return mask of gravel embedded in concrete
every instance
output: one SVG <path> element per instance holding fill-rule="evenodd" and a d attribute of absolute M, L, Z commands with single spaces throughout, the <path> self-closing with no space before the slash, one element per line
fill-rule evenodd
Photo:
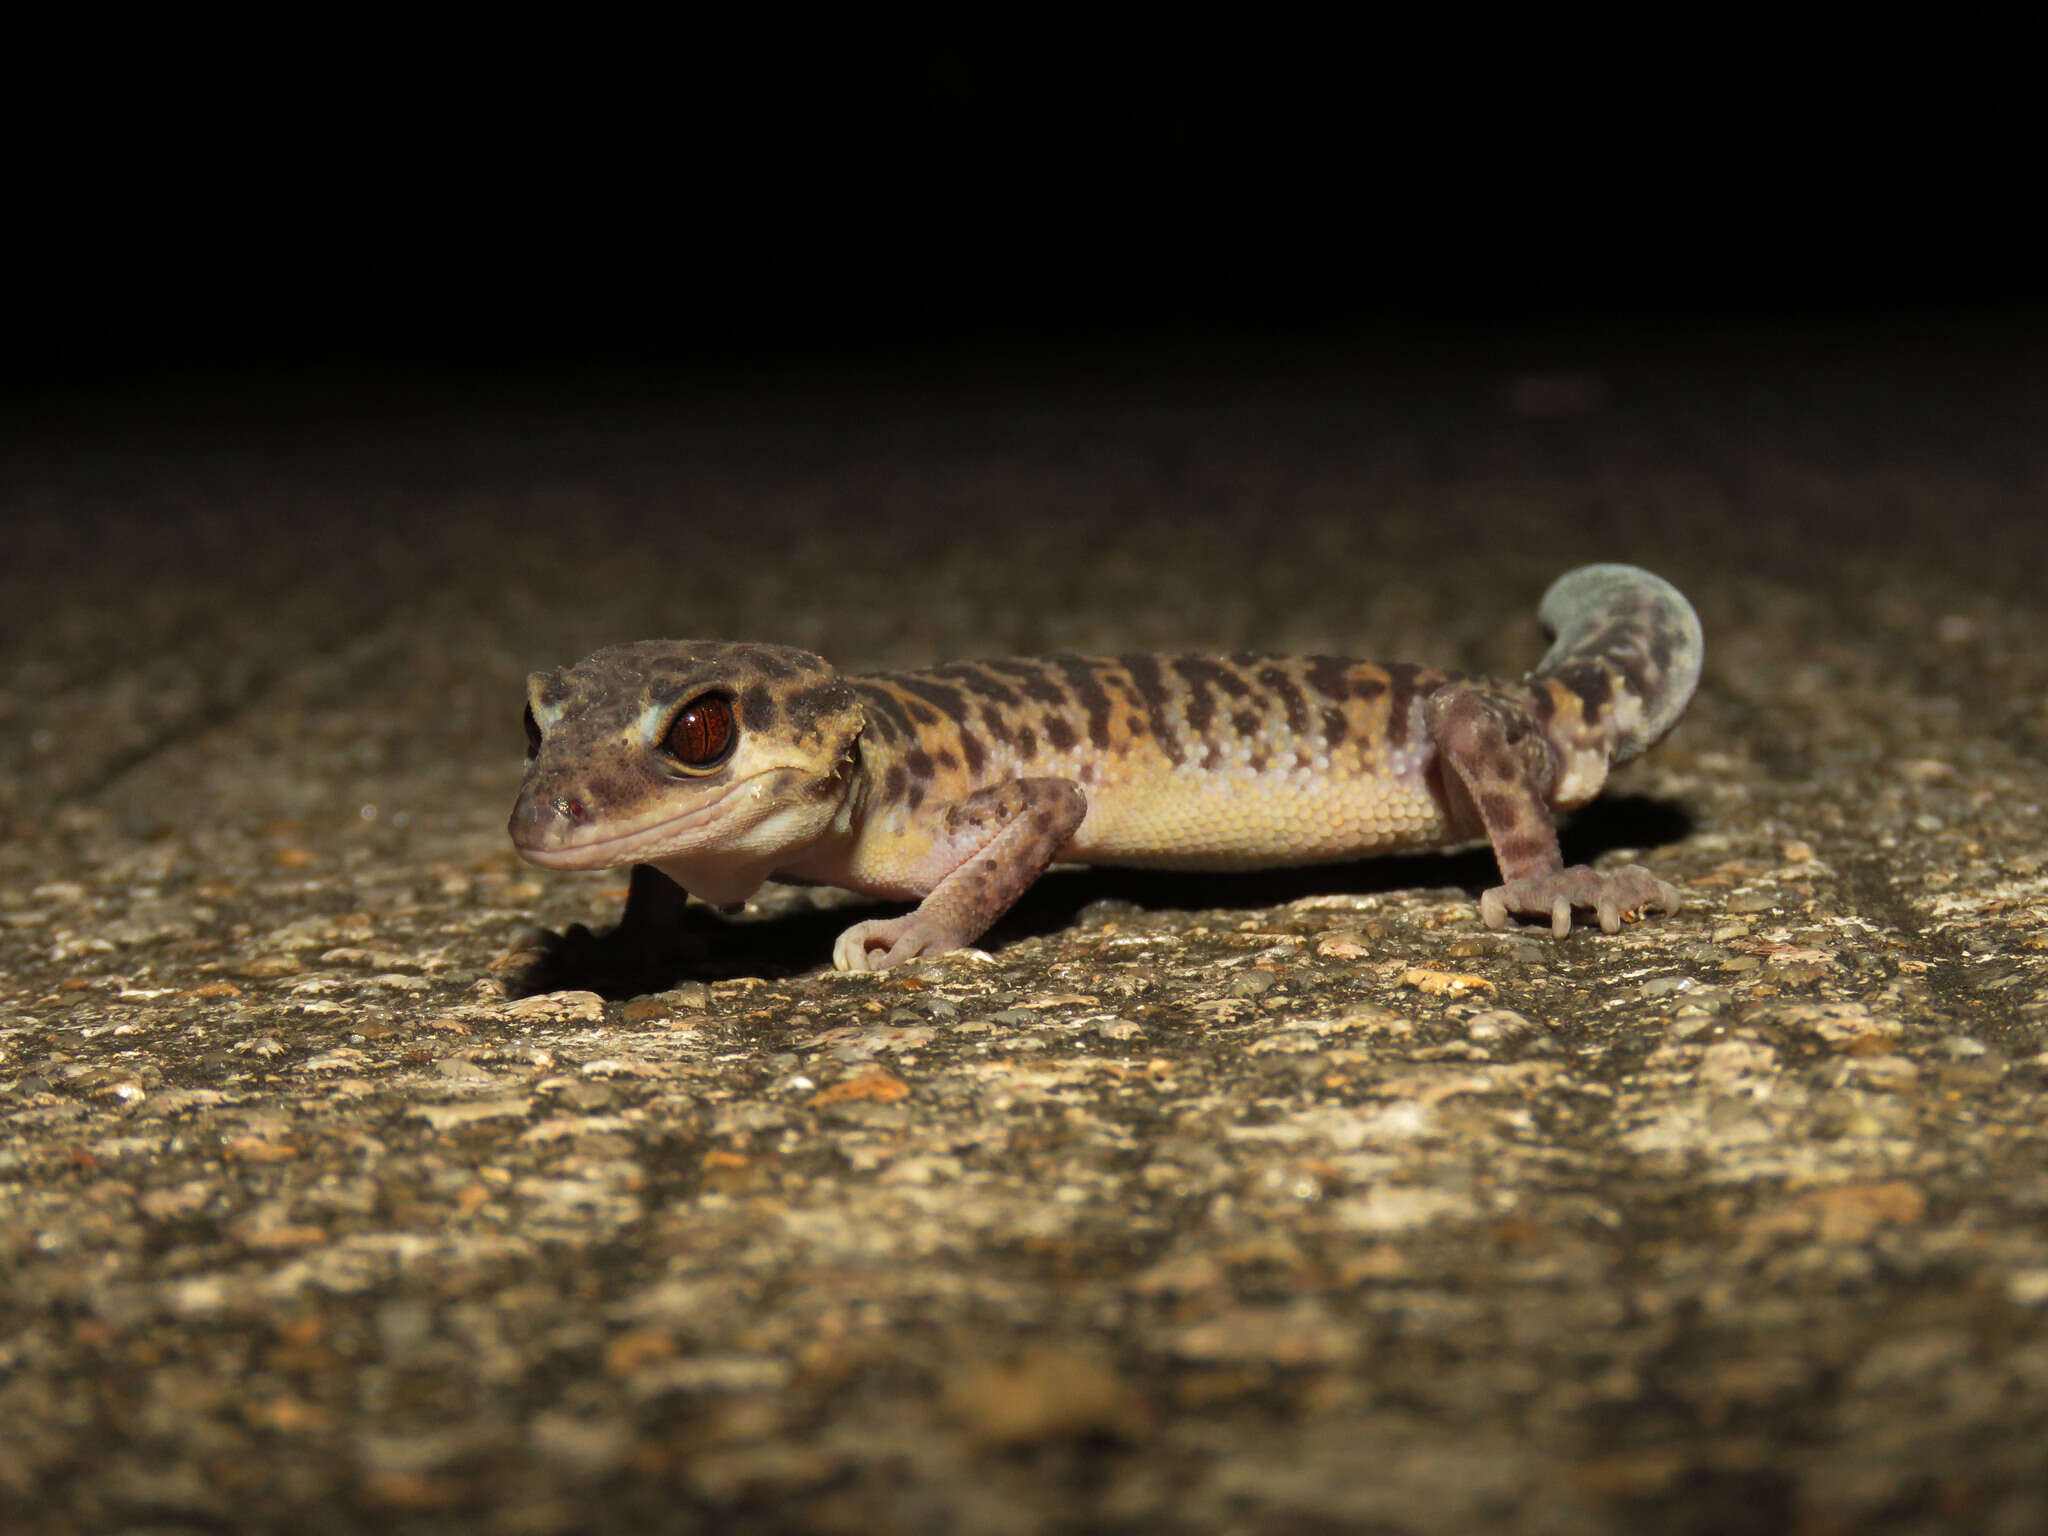
<path fill-rule="evenodd" d="M 1585 409 L 1530 416 L 1507 370 L 1140 381 L 1112 397 L 1038 382 L 905 392 L 711 392 L 572 411 L 527 406 L 325 423 L 233 414 L 16 436 L 6 444 L 0 728 L 0 1523 L 10 1530 L 958 1530 L 2032 1531 L 2048 1527 L 2048 836 L 2038 365 L 2019 353 L 1947 363 L 1874 354 L 1848 363 L 1614 360 Z M 1647 863 L 1686 892 L 1686 911 L 1608 936 L 1481 928 L 1482 854 L 1223 879 L 1098 872 L 1049 876 L 985 948 L 876 977 L 821 973 L 847 905 L 828 893 L 770 889 L 736 921 L 672 903 L 615 937 L 626 879 L 543 877 L 509 852 L 522 674 L 625 637 L 716 634 L 804 644 L 856 668 L 1025 649 L 1319 648 L 1518 672 L 1541 653 L 1534 598 L 1576 562 L 1639 561 L 1686 589 L 1708 626 L 1708 675 L 1688 721 L 1572 830 L 1577 855 Z"/>

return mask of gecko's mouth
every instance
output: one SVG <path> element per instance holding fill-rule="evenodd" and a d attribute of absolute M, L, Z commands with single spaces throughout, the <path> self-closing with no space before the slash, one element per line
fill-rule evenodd
<path fill-rule="evenodd" d="M 661 858 L 682 851 L 678 844 L 688 834 L 715 820 L 737 793 L 762 775 L 756 774 L 732 784 L 714 798 L 677 815 L 577 839 L 559 839 L 550 835 L 564 824 L 564 817 L 550 800 L 520 796 L 508 828 L 517 852 L 529 863 L 549 870 L 584 871 L 608 869 Z"/>

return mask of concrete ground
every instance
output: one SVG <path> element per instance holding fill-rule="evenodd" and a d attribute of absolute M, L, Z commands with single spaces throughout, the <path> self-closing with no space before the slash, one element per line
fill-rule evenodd
<path fill-rule="evenodd" d="M 1088 362 L 721 383 L 640 380 L 381 404 L 356 392 L 39 413 L 0 452 L 0 1525 L 11 1531 L 1294 1531 L 2033 1532 L 2048 1528 L 2048 652 L 2039 622 L 2048 486 L 2048 351 L 2028 337 L 1953 340 L 1932 327 L 1873 340 L 1595 350 L 1557 341 L 1441 360 Z M 613 936 L 625 880 L 543 876 L 515 862 L 503 830 L 521 768 L 522 676 L 610 641 L 658 635 L 777 639 L 858 667 L 1037 649 L 1306 648 L 1519 672 L 1541 652 L 1535 598 L 1565 568 L 1612 558 L 1650 566 L 1690 593 L 1708 629 L 1706 680 L 1684 725 L 1576 823 L 1567 850 L 1610 863 L 1638 856 L 1686 891 L 1686 910 L 1608 935 L 1487 932 L 1474 911 L 1490 862 L 1472 853 L 1234 879 L 1056 873 L 975 953 L 869 978 L 820 971 L 846 916 L 816 892 L 770 892 L 736 923 L 691 907 Z"/>

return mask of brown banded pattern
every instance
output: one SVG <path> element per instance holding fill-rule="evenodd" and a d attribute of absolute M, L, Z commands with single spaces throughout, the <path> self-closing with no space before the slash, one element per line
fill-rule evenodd
<path fill-rule="evenodd" d="M 955 663 L 925 671 L 871 675 L 850 682 L 874 728 L 865 744 L 878 808 L 908 814 L 1014 778 L 1063 778 L 1088 786 L 1090 811 L 1070 854 L 1167 864 L 1300 861 L 1425 842 L 1443 834 L 1443 816 L 1425 784 L 1421 700 L 1458 674 L 1407 665 L 1269 654 L 1064 656 Z M 1307 802 L 1330 797 L 1333 783 L 1357 816 L 1338 815 L 1319 831 Z"/>

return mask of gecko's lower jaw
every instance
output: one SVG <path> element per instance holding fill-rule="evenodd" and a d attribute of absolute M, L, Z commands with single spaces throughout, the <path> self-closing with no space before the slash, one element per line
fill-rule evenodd
<path fill-rule="evenodd" d="M 540 868 L 563 871 L 588 871 L 609 869 L 660 855 L 669 839 L 672 823 L 663 823 L 652 827 L 577 843 L 553 844 L 523 840 L 517 827 L 512 831 L 515 848 L 525 861 Z"/>
<path fill-rule="evenodd" d="M 681 813 L 623 828 L 591 824 L 576 802 L 522 793 L 507 828 L 521 858 L 540 868 L 567 871 L 603 870 L 656 859 L 675 853 L 688 837 L 715 817 L 731 791 Z"/>

